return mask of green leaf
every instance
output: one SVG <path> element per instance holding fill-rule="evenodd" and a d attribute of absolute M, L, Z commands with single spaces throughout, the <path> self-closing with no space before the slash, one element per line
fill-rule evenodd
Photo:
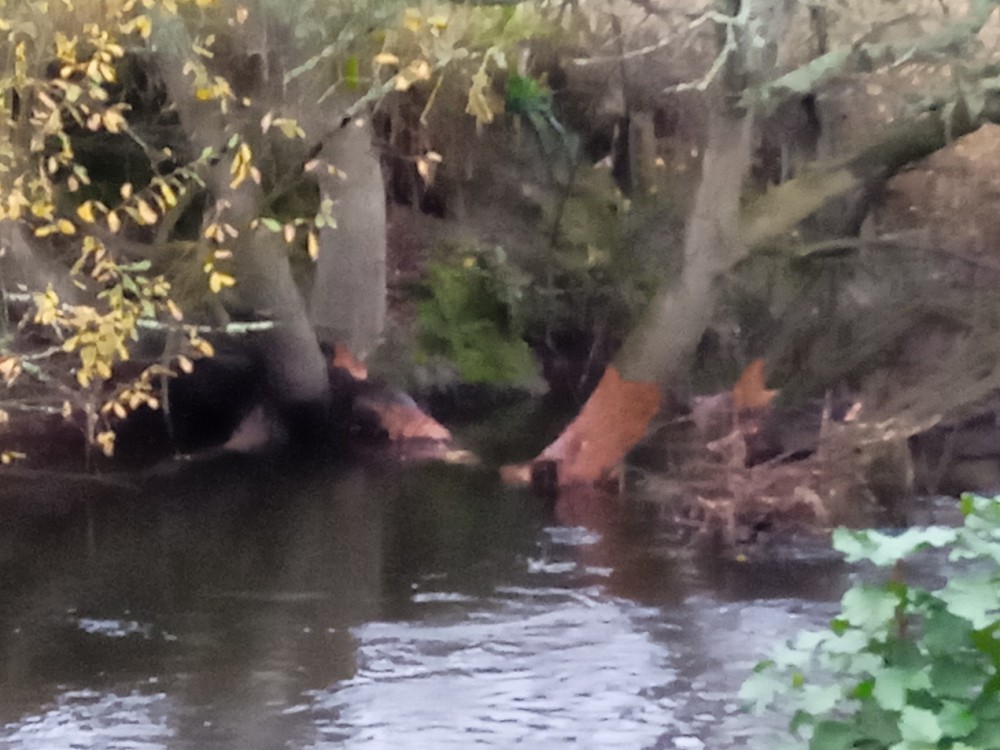
<path fill-rule="evenodd" d="M 937 596 L 946 604 L 950 612 L 971 622 L 974 628 L 984 628 L 989 626 L 1000 617 L 1000 583 L 995 576 L 984 575 L 980 574 L 961 577 L 953 577 L 942 589 L 937 592 Z"/>
<path fill-rule="evenodd" d="M 881 587 L 866 585 L 850 589 L 844 594 L 841 603 L 844 618 L 854 626 L 868 632 L 881 629 L 894 620 L 897 607 L 901 604 L 899 597 Z"/>
<path fill-rule="evenodd" d="M 933 662 L 930 669 L 931 688 L 936 696 L 968 701 L 972 700 L 981 689 L 988 676 L 985 670 L 985 664 L 980 666 L 965 659 L 959 659 L 946 656 L 939 656 Z M 957 642 L 955 647 L 960 648 L 962 642 Z"/>
<path fill-rule="evenodd" d="M 881 671 L 876 677 L 872 692 L 872 696 L 880 707 L 888 710 L 899 711 L 906 705 L 906 696 L 913 674 L 906 670 L 888 668 Z"/>
<path fill-rule="evenodd" d="M 942 706 L 939 713 L 938 720 L 942 730 L 948 738 L 955 739 L 966 737 L 978 728 L 979 723 L 966 702 L 945 701 Z"/>
<path fill-rule="evenodd" d="M 944 733 L 942 729 L 936 713 L 930 710 L 908 706 L 900 712 L 900 732 L 905 743 L 926 743 L 930 744 L 937 743 L 942 737 Z"/>
<path fill-rule="evenodd" d="M 990 696 L 971 705 L 970 712 L 978 725 L 976 729 L 968 735 L 967 740 L 969 744 L 975 748 L 995 748 L 1000 747 L 1000 701 L 996 700 L 995 696 Z"/>
<path fill-rule="evenodd" d="M 857 712 L 854 718 L 860 733 L 868 743 L 866 747 L 887 747 L 899 741 L 901 737 L 899 727 L 899 713 L 895 711 L 889 711 L 882 708 L 872 701 L 866 701 Z"/>
<path fill-rule="evenodd" d="M 344 82 L 348 90 L 353 91 L 357 91 L 360 85 L 360 65 L 358 55 L 352 55 L 345 60 L 344 71 Z"/>
<path fill-rule="evenodd" d="M 828 720 L 817 724 L 809 745 L 810 750 L 852 750 L 855 746 L 856 741 L 861 738 L 855 724 Z"/>
<path fill-rule="evenodd" d="M 898 535 L 889 535 L 874 531 L 856 531 L 840 528 L 833 532 L 833 547 L 843 553 L 849 562 L 869 561 L 880 567 L 890 566 L 920 550 L 927 547 L 941 547 L 954 543 L 958 533 L 956 529 L 941 527 L 929 527 L 925 528 L 911 528 Z"/>
<path fill-rule="evenodd" d="M 749 704 L 754 713 L 760 714 L 775 701 L 776 696 L 783 694 L 788 688 L 787 681 L 776 675 L 772 669 L 766 669 L 753 674 L 741 685 L 738 695 L 740 700 Z"/>
<path fill-rule="evenodd" d="M 803 689 L 802 704 L 805 710 L 814 714 L 825 714 L 834 709 L 843 698 L 843 689 L 838 685 L 806 685 Z"/>
<path fill-rule="evenodd" d="M 972 633 L 971 623 L 966 618 L 960 617 L 939 606 L 933 609 L 925 616 L 923 624 L 923 642 L 925 646 L 932 655 L 948 655 L 955 649 L 957 644 L 968 643 Z"/>

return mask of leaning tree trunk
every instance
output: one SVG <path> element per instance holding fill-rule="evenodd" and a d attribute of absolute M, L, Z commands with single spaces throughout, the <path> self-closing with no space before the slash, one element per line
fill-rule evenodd
<path fill-rule="evenodd" d="M 702 168 L 701 179 L 685 235 L 685 266 L 677 282 L 659 291 L 645 319 L 633 333 L 575 420 L 534 460 L 537 467 L 555 467 L 557 486 L 593 483 L 602 479 L 644 435 L 649 423 L 661 408 L 664 389 L 684 365 L 711 321 L 715 305 L 715 279 L 745 254 L 738 227 L 741 189 L 750 167 L 752 112 L 733 108 L 721 100 L 710 111 L 709 138 Z"/>
<path fill-rule="evenodd" d="M 267 336 L 263 350 L 268 393 L 279 410 L 291 438 L 311 438 L 325 417 L 329 398 L 328 369 L 307 314 L 305 303 L 294 281 L 285 249 L 277 237 L 251 225 L 257 214 L 260 188 L 249 178 L 234 187 L 229 172 L 229 158 L 224 155 L 206 176 L 206 186 L 226 222 L 239 232 L 232 245 L 238 295 L 245 306 L 252 310 L 267 311 L 277 325 Z M 181 20 L 166 13 L 159 13 L 153 25 L 155 46 L 160 60 L 160 71 L 193 153 L 220 150 L 227 141 L 235 114 L 224 115 L 210 103 L 201 102 L 194 96 L 192 79 L 185 74 L 183 66 L 191 53 L 191 42 Z M 261 113 L 254 111 L 243 114 L 246 133 L 253 131 Z"/>

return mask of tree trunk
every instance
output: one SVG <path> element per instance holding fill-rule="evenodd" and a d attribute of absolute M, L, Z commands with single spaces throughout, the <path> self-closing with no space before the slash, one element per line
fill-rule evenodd
<path fill-rule="evenodd" d="M 326 342 L 344 344 L 363 361 L 377 346 L 384 331 L 386 308 L 386 211 L 384 186 L 378 154 L 373 151 L 370 130 L 363 121 L 351 121 L 329 138 L 324 153 L 327 161 L 347 176 L 345 180 L 322 169 L 317 170 L 322 199 L 334 199 L 333 212 L 337 226 L 322 228 L 319 238 L 320 250 L 309 305 L 310 318 L 320 338 Z"/>
<path fill-rule="evenodd" d="M 710 112 L 709 139 L 702 167 L 701 180 L 685 235 L 685 266 L 677 283 L 660 291 L 643 321 L 626 342 L 615 363 L 608 368 L 598 386 L 578 416 L 557 439 L 540 454 L 535 463 L 555 467 L 557 486 L 593 483 L 607 477 L 645 433 L 649 423 L 662 406 L 662 392 L 691 355 L 710 321 L 715 307 L 715 279 L 746 254 L 740 238 L 738 222 L 742 185 L 750 167 L 752 120 L 751 112 L 735 111 L 721 102 Z"/>
<path fill-rule="evenodd" d="M 268 382 L 267 393 L 277 406 L 290 438 L 312 439 L 325 422 L 329 397 L 328 369 L 306 311 L 305 303 L 294 282 L 285 249 L 279 238 L 260 228 L 252 229 L 249 223 L 256 218 L 260 188 L 250 179 L 233 188 L 229 171 L 230 155 L 224 155 L 206 176 L 206 184 L 216 205 L 223 207 L 222 218 L 239 232 L 232 245 L 238 295 L 249 309 L 269 315 L 277 325 L 266 337 L 263 353 Z M 192 151 L 199 154 L 206 149 L 221 150 L 227 141 L 230 131 L 228 120 L 237 118 L 236 114 L 223 115 L 214 104 L 201 102 L 193 95 L 192 82 L 182 68 L 192 48 L 182 22 L 168 14 L 160 14 L 153 24 L 156 49 L 163 59 L 160 69 L 171 101 L 176 108 Z M 247 112 L 242 116 L 245 122 L 256 122 L 260 115 Z"/>

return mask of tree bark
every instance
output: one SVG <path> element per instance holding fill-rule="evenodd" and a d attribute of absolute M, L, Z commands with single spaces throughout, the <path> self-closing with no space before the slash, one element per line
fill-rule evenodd
<path fill-rule="evenodd" d="M 260 188 L 249 179 L 233 188 L 229 172 L 229 158 L 225 154 L 206 176 L 206 184 L 216 204 L 224 207 L 223 218 L 240 232 L 232 247 L 238 295 L 249 308 L 271 317 L 277 326 L 266 338 L 263 353 L 269 394 L 278 408 L 290 438 L 312 439 L 324 421 L 329 398 L 328 369 L 306 311 L 305 303 L 295 284 L 285 250 L 277 236 L 249 225 L 256 218 Z M 236 115 L 225 116 L 212 104 L 198 101 L 182 68 L 191 51 L 191 45 L 181 19 L 160 13 L 154 24 L 155 46 L 162 59 L 160 71 L 194 153 L 208 149 L 221 150 L 227 140 Z M 245 124 L 258 121 L 260 113 L 248 112 L 241 118 Z M 243 130 L 250 133 L 253 124 Z"/>
<path fill-rule="evenodd" d="M 609 476 L 632 447 L 644 436 L 649 423 L 663 405 L 662 393 L 693 352 L 715 310 L 715 278 L 745 255 L 746 250 L 739 236 L 739 215 L 741 190 L 751 163 L 752 112 L 736 110 L 721 101 L 710 111 L 709 138 L 700 181 L 685 236 L 685 265 L 677 283 L 662 290 L 655 298 L 645 319 L 629 338 L 613 365 L 609 367 L 578 417 L 536 458 L 535 463 L 556 467 L 556 483 L 561 487 L 582 484 L 591 484 Z"/>
<path fill-rule="evenodd" d="M 326 226 L 319 233 L 320 250 L 309 305 L 310 318 L 320 338 L 326 342 L 346 345 L 362 361 L 378 346 L 384 330 L 386 311 L 386 216 L 385 193 L 379 157 L 373 150 L 370 127 L 361 119 L 349 122 L 328 139 L 324 152 L 327 161 L 347 176 L 343 179 L 322 169 L 317 170 L 321 197 L 334 200 L 335 227 Z"/>

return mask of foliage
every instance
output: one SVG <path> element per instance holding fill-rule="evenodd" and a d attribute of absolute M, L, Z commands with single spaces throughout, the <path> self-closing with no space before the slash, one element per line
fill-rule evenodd
<path fill-rule="evenodd" d="M 212 352 L 193 327 L 182 325 L 183 313 L 172 297 L 168 280 L 150 272 L 150 263 L 126 257 L 117 241 L 119 236 L 155 227 L 181 200 L 197 177 L 197 166 L 209 157 L 152 177 L 138 189 L 126 181 L 114 186 L 112 202 L 99 201 L 88 167 L 77 154 L 77 144 L 93 135 L 129 139 L 139 144 L 150 160 L 158 157 L 131 128 L 128 103 L 114 96 L 129 48 L 144 44 L 149 35 L 151 0 L 104 3 L 101 17 L 87 4 L 10 1 L 1 3 L 0 41 L 2 108 L 0 112 L 0 251 L 7 253 L 20 243 L 41 257 L 70 258 L 62 293 L 52 288 L 32 291 L 33 313 L 21 320 L 21 331 L 33 331 L 16 342 L 6 340 L 3 347 L 6 387 L 25 387 L 25 378 L 47 387 L 67 420 L 81 415 L 87 440 L 110 456 L 114 445 L 113 422 L 140 406 L 158 406 L 153 386 L 177 367 L 190 370 L 192 358 Z M 177 331 L 185 341 L 156 364 L 115 377 L 116 367 L 128 360 L 141 328 L 159 325 Z M 207 281 L 212 286 L 232 281 L 218 272 Z M 175 13 L 181 11 L 177 3 L 167 3 Z"/>
<path fill-rule="evenodd" d="M 203 309 L 225 321 L 223 305 L 238 298 L 240 256 L 261 232 L 280 238 L 295 257 L 317 259 L 322 228 L 335 225 L 334 197 L 316 189 L 326 175 L 349 179 L 323 155 L 323 141 L 336 133 L 329 123 L 367 114 L 366 105 L 419 88 L 429 112 L 445 79 L 467 93 L 465 111 L 481 126 L 503 111 L 508 56 L 525 40 L 548 32 L 541 2 L 489 5 L 438 3 L 408 4 L 399 0 L 368 3 L 207 0 L 0 0 L 0 252 L 39 266 L 53 260 L 63 275 L 19 292 L 36 304 L 2 345 L 6 384 L 49 388 L 51 407 L 85 420 L 88 440 L 112 452 L 111 422 L 140 405 L 157 405 L 152 382 L 210 350 L 188 319 Z M 144 328 L 167 328 L 169 345 L 154 369 L 134 377 L 136 367 L 123 368 Z M 469 354 L 462 358 L 474 378 L 524 369 L 526 349 L 504 333 L 485 347 L 513 366 L 472 365 Z M 425 179 L 442 156 L 423 152 L 414 156 Z M 460 335 L 451 330 L 450 345 L 468 351 Z M 438 287 L 454 285 L 440 269 Z M 14 390 L 6 404 L 15 407 L 20 396 Z"/>
<path fill-rule="evenodd" d="M 462 379 L 470 383 L 487 382 L 524 385 L 537 375 L 530 349 L 522 338 L 523 322 L 521 315 L 522 302 L 528 278 L 507 262 L 506 253 L 499 247 L 473 248 L 452 259 L 435 262 L 429 265 L 425 299 L 419 304 L 420 342 L 424 356 L 443 356 L 455 364 Z"/>
<path fill-rule="evenodd" d="M 892 572 L 881 585 L 857 584 L 842 598 L 842 611 L 826 632 L 806 632 L 757 667 L 753 676 L 744 684 L 741 695 L 759 711 L 779 705 L 795 712 L 789 728 L 795 736 L 807 736 L 810 750 L 859 748 L 905 750 L 940 748 L 968 750 L 1000 747 L 1000 500 L 967 495 L 962 498 L 964 527 L 910 529 L 896 536 L 870 531 L 837 530 L 833 544 L 851 562 L 866 561 Z M 905 561 L 921 550 L 930 548 L 946 549 L 957 568 L 938 589 L 923 588 L 906 582 Z"/>

